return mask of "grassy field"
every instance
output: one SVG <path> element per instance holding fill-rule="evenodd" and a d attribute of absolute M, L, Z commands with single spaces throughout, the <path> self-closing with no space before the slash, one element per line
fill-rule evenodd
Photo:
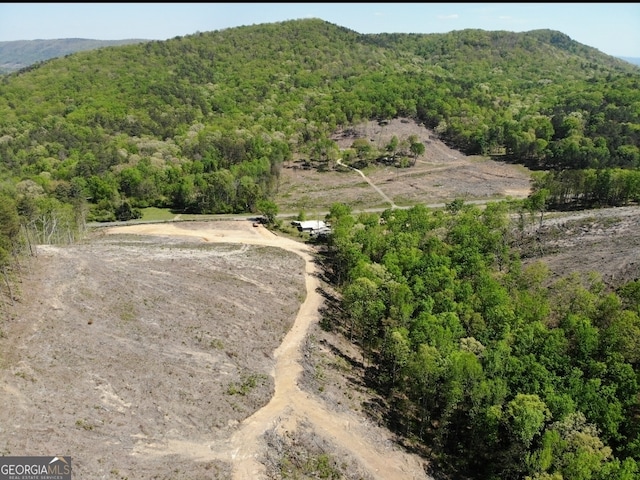
<path fill-rule="evenodd" d="M 141 209 L 143 215 L 141 220 L 148 221 L 166 221 L 175 219 L 176 215 L 170 209 L 166 208 L 149 207 Z"/>

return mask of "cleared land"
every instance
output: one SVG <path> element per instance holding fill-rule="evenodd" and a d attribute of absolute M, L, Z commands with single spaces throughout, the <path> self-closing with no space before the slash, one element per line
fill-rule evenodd
<path fill-rule="evenodd" d="M 296 382 L 302 372 L 301 351 L 309 328 L 318 321 L 323 296 L 312 248 L 297 241 L 278 236 L 245 220 L 122 226 L 94 233 L 84 244 L 62 247 L 40 246 L 21 287 L 24 298 L 16 308 L 14 318 L 3 326 L 2 413 L 2 451 L 7 455 L 50 454 L 71 455 L 77 478 L 254 479 L 268 474 L 265 442 L 280 442 L 300 424 L 314 427 L 305 437 L 323 439 L 331 446 L 332 458 L 348 457 L 347 478 L 425 478 L 421 460 L 402 452 L 388 441 L 388 432 L 367 424 L 356 412 L 338 412 L 302 390 Z"/>
<path fill-rule="evenodd" d="M 391 166 L 377 167 L 372 166 L 362 170 L 368 179 L 398 206 L 409 206 L 418 203 L 436 204 L 448 202 L 458 197 L 467 201 L 526 197 L 530 191 L 530 173 L 523 167 L 482 157 L 470 157 L 450 148 L 442 142 L 436 139 L 432 131 L 408 119 L 394 119 L 385 125 L 369 122 L 344 132 L 337 132 L 333 137 L 341 148 L 350 148 L 356 138 L 365 138 L 382 151 L 394 135 L 401 141 L 415 135 L 425 146 L 425 152 L 416 159 L 415 165 L 405 168 Z M 317 211 L 328 211 L 330 206 L 337 201 L 347 203 L 356 211 L 373 208 L 387 208 L 391 205 L 355 171 L 330 169 L 322 172 L 305 165 L 304 158 L 283 167 L 277 199 L 281 211 L 312 214 Z"/>

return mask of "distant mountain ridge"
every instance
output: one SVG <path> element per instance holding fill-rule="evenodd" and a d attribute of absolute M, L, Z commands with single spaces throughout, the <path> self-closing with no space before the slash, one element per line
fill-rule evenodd
<path fill-rule="evenodd" d="M 152 41 L 147 39 L 98 40 L 94 39 L 72 38 L 62 39 L 45 39 L 10 41 L 0 42 L 0 74 L 7 74 L 49 59 L 61 57 L 75 52 L 93 50 L 104 47 L 128 45 Z M 614 57 L 632 64 L 640 66 L 640 57 Z"/>
<path fill-rule="evenodd" d="M 626 61 L 635 65 L 639 65 L 640 67 L 640 57 L 618 57 Z"/>
<path fill-rule="evenodd" d="M 9 73 L 16 71 L 42 61 L 63 56 L 80 51 L 92 50 L 104 47 L 117 46 L 140 43 L 147 41 L 143 39 L 105 40 L 86 39 L 78 38 L 67 38 L 65 39 L 54 39 L 46 40 L 42 39 L 11 41 L 0 42 L 0 74 Z"/>

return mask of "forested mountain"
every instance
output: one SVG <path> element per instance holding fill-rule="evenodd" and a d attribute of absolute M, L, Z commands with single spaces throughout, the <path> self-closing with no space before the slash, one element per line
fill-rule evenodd
<path fill-rule="evenodd" d="M 0 74 L 14 72 L 32 65 L 52 58 L 61 57 L 79 51 L 93 50 L 101 47 L 124 45 L 144 42 L 146 40 L 138 39 L 110 40 L 103 40 L 72 38 L 64 39 L 36 40 L 25 40 L 0 42 Z"/>
<path fill-rule="evenodd" d="M 89 219 L 106 220 L 129 215 L 131 207 L 166 206 L 185 211 L 214 213 L 254 211 L 258 202 L 270 199 L 282 161 L 298 154 L 323 162 L 339 155 L 329 136 L 336 128 L 366 119 L 406 116 L 422 121 L 448 143 L 470 154 L 502 154 L 512 161 L 557 172 L 543 181 L 552 202 L 623 203 L 637 199 L 637 168 L 640 163 L 640 68 L 577 43 L 562 33 L 544 30 L 520 33 L 467 30 L 442 34 L 391 34 L 365 35 L 316 19 L 309 19 L 243 27 L 70 54 L 0 78 L 0 138 L 1 174 L 16 197 L 28 202 L 41 195 L 68 205 L 87 203 Z M 607 170 L 607 188 L 595 188 L 599 172 Z M 568 170 L 581 172 L 570 179 L 560 178 Z M 365 152 L 373 158 L 386 152 Z"/>
<path fill-rule="evenodd" d="M 66 38 L 62 39 L 5 41 L 0 43 L 0 73 L 10 73 L 49 59 L 65 56 L 72 53 L 105 47 L 141 43 L 150 41 L 142 39 L 104 40 L 76 38 Z M 640 58 L 630 57 L 617 57 L 635 65 L 640 65 Z M 582 46 L 588 51 L 596 52 L 591 47 Z"/>

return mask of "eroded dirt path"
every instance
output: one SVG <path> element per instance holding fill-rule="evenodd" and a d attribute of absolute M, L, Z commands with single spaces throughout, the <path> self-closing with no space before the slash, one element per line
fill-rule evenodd
<path fill-rule="evenodd" d="M 337 163 L 340 165 L 345 166 L 358 173 L 377 193 L 382 197 L 384 201 L 390 204 L 391 208 L 397 208 L 397 205 L 376 185 L 360 170 L 354 167 L 345 165 L 338 158 Z"/>
<path fill-rule="evenodd" d="M 430 478 L 424 471 L 424 461 L 389 444 L 379 445 L 369 441 L 365 431 L 367 427 L 356 416 L 332 411 L 318 400 L 299 388 L 298 381 L 303 369 L 300 362 L 302 345 L 311 325 L 319 319 L 319 308 L 324 300 L 318 291 L 320 282 L 312 248 L 302 243 L 276 235 L 262 227 L 253 227 L 247 222 L 237 221 L 246 228 L 225 229 L 223 224 L 213 221 L 195 229 L 179 223 L 132 225 L 109 228 L 107 234 L 172 235 L 198 237 L 207 242 L 236 243 L 278 247 L 299 254 L 305 261 L 305 279 L 307 295 L 297 314 L 294 324 L 274 354 L 276 362 L 274 370 L 275 392 L 269 403 L 242 422 L 231 438 L 204 443 L 174 442 L 159 444 L 139 443 L 133 453 L 151 455 L 184 455 L 200 460 L 213 459 L 229 461 L 233 464 L 234 480 L 251 480 L 265 478 L 265 467 L 260 461 L 265 449 L 263 434 L 271 428 L 294 429 L 298 421 L 305 421 L 311 424 L 317 433 L 354 457 L 368 472 L 372 478 L 383 480 L 413 480 Z"/>

